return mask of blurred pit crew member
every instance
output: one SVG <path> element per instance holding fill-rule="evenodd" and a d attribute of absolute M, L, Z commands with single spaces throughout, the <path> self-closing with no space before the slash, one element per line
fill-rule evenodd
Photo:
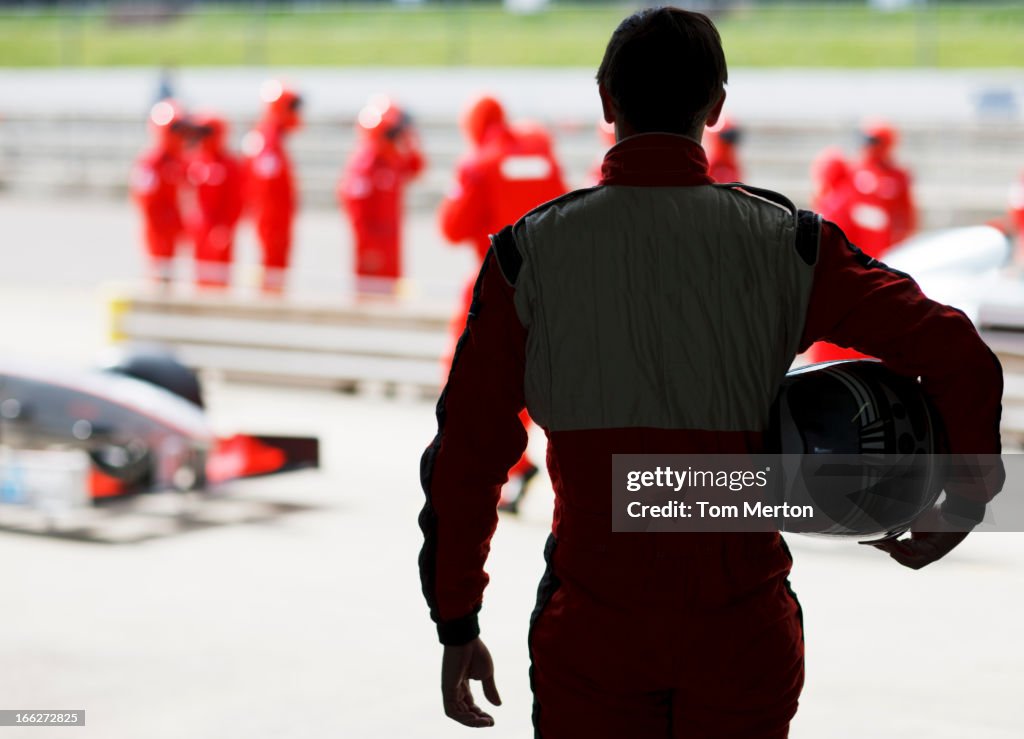
<path fill-rule="evenodd" d="M 908 171 L 896 164 L 893 154 L 898 138 L 895 127 L 883 122 L 872 122 L 863 127 L 861 159 L 852 166 L 850 175 L 854 193 L 850 208 L 850 219 L 857 228 L 858 246 L 868 255 L 880 260 L 891 246 L 904 240 L 917 230 L 917 213 L 912 191 L 911 177 Z"/>
<path fill-rule="evenodd" d="M 593 165 L 590 170 L 585 186 L 596 186 L 600 182 L 602 174 L 601 170 L 603 165 L 604 157 L 608 149 L 615 145 L 615 136 L 614 127 L 602 119 L 597 126 L 597 131 L 601 147 L 601 155 Z"/>
<path fill-rule="evenodd" d="M 812 208 L 826 219 L 838 225 L 853 243 L 858 243 L 855 223 L 850 219 L 850 208 L 855 195 L 852 182 L 851 168 L 842 151 L 834 147 L 829 147 L 819 153 L 811 165 L 811 174 L 814 191 L 812 198 Z"/>
<path fill-rule="evenodd" d="M 297 196 L 291 162 L 284 145 L 285 138 L 301 125 L 300 111 L 303 100 L 298 93 L 278 80 L 270 80 L 261 88 L 261 98 L 265 106 L 262 117 L 256 128 L 247 135 L 243 142 L 243 152 L 245 156 L 246 210 L 253 217 L 260 246 L 263 271 L 262 288 L 266 293 L 279 293 L 283 291 L 291 254 L 293 221 L 297 205 Z"/>
<path fill-rule="evenodd" d="M 861 198 L 853 188 L 850 166 L 840 149 L 830 147 L 821 152 L 812 163 L 811 173 L 815 189 L 811 207 L 824 218 L 838 226 L 852 243 L 859 244 L 863 237 L 860 228 L 851 217 L 851 210 L 854 203 Z M 827 342 L 817 342 L 808 349 L 805 358 L 811 363 L 860 358 L 866 356 L 851 348 L 837 346 Z"/>
<path fill-rule="evenodd" d="M 357 293 L 395 294 L 403 274 L 401 238 L 403 193 L 406 185 L 423 171 L 425 162 L 411 117 L 385 96 L 375 96 L 359 113 L 357 123 L 360 139 L 338 183 L 337 194 L 339 205 L 351 220 L 355 241 L 355 275 Z"/>
<path fill-rule="evenodd" d="M 837 226 L 769 191 L 713 184 L 700 142 L 706 122 L 714 123 L 725 101 L 726 63 L 718 32 L 705 16 L 670 7 L 639 11 L 622 22 L 611 37 L 597 77 L 605 118 L 615 123 L 619 142 L 606 155 L 602 185 L 569 194 L 534 210 L 497 234 L 476 283 L 473 305 L 437 410 L 438 432 L 420 460 L 425 502 L 419 520 L 425 538 L 420 557 L 421 584 L 442 645 L 440 700 L 447 716 L 470 727 L 492 726 L 495 720 L 474 701 L 469 682 L 478 679 L 489 702 L 500 705 L 492 658 L 480 635 L 479 617 L 488 578 L 485 568 L 504 474 L 528 443 L 518 416 L 524 404 L 546 433 L 555 504 L 547 562 L 528 630 L 535 733 L 547 739 L 785 739 L 804 683 L 804 617 L 787 580 L 793 560 L 779 532 L 649 533 L 645 521 L 633 531 L 613 532 L 613 456 L 617 454 L 696 453 L 745 455 L 762 452 L 773 398 L 796 353 L 820 337 L 851 344 L 883 359 L 894 373 L 920 378 L 944 423 L 951 454 L 999 454 L 1001 366 L 963 313 L 925 298 L 913 280 L 869 258 L 849 244 Z M 936 561 L 963 541 L 967 532 L 934 530 L 875 544 L 903 566 L 916 569 Z M 976 518 L 1003 483 L 1000 470 L 948 486 L 941 516 Z"/>
<path fill-rule="evenodd" d="M 461 126 L 469 148 L 457 166 L 455 183 L 442 202 L 439 214 L 440 227 L 445 239 L 454 244 L 468 242 L 474 248 L 479 265 L 486 259 L 490 246 L 490 235 L 539 205 L 564 194 L 567 190 L 560 166 L 554 155 L 550 134 L 538 123 L 510 123 L 500 102 L 492 96 L 482 95 L 472 100 L 462 113 Z M 539 470 L 524 453 L 509 471 L 509 482 L 502 503 L 502 509 L 515 513 L 527 486 Z M 471 279 L 466 285 L 460 307 L 451 324 L 453 348 L 464 329 L 472 300 L 475 279 Z M 523 411 L 524 424 L 529 419 Z"/>
<path fill-rule="evenodd" d="M 184 148 L 192 128 L 180 106 L 173 101 L 165 100 L 153 105 L 148 118 L 149 128 L 153 139 L 151 147 L 142 153 L 134 164 L 130 180 L 131 195 L 142 216 L 143 239 L 146 250 L 149 276 L 158 283 L 169 283 L 173 276 L 173 263 L 178 243 L 185 233 L 179 203 L 179 190 L 183 183 L 185 173 Z"/>
<path fill-rule="evenodd" d="M 716 125 L 709 127 L 705 134 L 703 142 L 709 164 L 709 174 L 715 182 L 722 183 L 741 182 L 743 178 L 743 172 L 739 161 L 738 150 L 742 137 L 742 130 L 730 119 L 723 117 Z"/>
<path fill-rule="evenodd" d="M 1016 232 L 1016 248 L 1014 258 L 1017 264 L 1024 264 L 1024 173 L 1022 173 L 1020 180 L 1011 186 L 1009 196 L 1009 216 L 1012 230 Z"/>
<path fill-rule="evenodd" d="M 229 285 L 232 262 L 235 231 L 243 207 L 243 178 L 241 164 L 227 147 L 228 124 L 220 115 L 202 112 L 194 117 L 194 136 L 197 141 L 196 149 L 188 162 L 187 178 L 195 194 L 195 209 L 189 223 L 195 247 L 195 281 L 198 286 L 220 288 Z"/>

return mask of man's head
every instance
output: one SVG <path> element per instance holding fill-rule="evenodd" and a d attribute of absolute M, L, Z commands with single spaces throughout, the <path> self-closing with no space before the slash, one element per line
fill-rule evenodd
<path fill-rule="evenodd" d="M 283 130 L 288 131 L 298 128 L 301 124 L 300 112 L 302 105 L 302 98 L 296 91 L 277 79 L 272 79 L 263 84 L 260 91 L 260 97 L 265 105 L 264 118 Z"/>
<path fill-rule="evenodd" d="M 861 136 L 865 156 L 870 159 L 887 160 L 891 157 L 898 140 L 898 135 L 896 129 L 886 121 L 876 120 L 869 120 L 862 125 Z"/>
<path fill-rule="evenodd" d="M 410 133 L 413 124 L 411 116 L 400 108 L 388 97 L 384 95 L 374 95 L 367 104 L 359 113 L 357 119 L 357 128 L 365 137 L 382 145 L 395 144 Z"/>
<path fill-rule="evenodd" d="M 192 126 L 182 107 L 174 100 L 163 100 L 156 103 L 151 109 L 148 120 L 150 129 L 159 146 L 169 152 L 176 153 L 182 150 L 188 137 L 192 131 Z"/>
<path fill-rule="evenodd" d="M 194 137 L 198 142 L 200 149 L 210 153 L 218 153 L 224 151 L 228 129 L 227 121 L 221 116 L 211 112 L 202 111 L 193 117 Z"/>
<path fill-rule="evenodd" d="M 620 138 L 637 133 L 664 132 L 688 135 L 699 140 L 705 126 L 716 123 L 725 95 L 724 86 L 727 81 L 727 66 L 719 35 L 712 22 L 704 15 L 671 7 L 662 7 L 639 11 L 625 19 L 618 27 L 610 39 L 597 75 L 606 121 L 615 123 Z"/>
<path fill-rule="evenodd" d="M 494 131 L 503 129 L 506 125 L 506 115 L 503 107 L 499 101 L 492 96 L 484 94 L 473 98 L 464 109 L 461 118 L 461 126 L 468 140 L 475 146 L 480 146 Z"/>

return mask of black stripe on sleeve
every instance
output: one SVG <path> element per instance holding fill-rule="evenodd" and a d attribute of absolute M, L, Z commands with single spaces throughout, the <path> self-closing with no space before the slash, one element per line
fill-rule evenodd
<path fill-rule="evenodd" d="M 813 212 L 805 210 L 799 210 L 797 216 L 797 232 L 795 248 L 798 254 L 807 266 L 816 264 L 820 245 L 821 225 L 821 219 L 819 215 Z"/>
<path fill-rule="evenodd" d="M 495 255 L 501 271 L 507 283 L 512 286 L 516 284 L 523 261 L 515 240 L 511 226 L 506 226 L 497 234 L 491 236 L 491 247 Z"/>

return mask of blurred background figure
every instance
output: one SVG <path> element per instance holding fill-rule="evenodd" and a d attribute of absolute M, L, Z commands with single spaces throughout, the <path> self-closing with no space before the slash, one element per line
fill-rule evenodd
<path fill-rule="evenodd" d="M 465 109 L 460 122 L 469 149 L 457 165 L 455 184 L 441 203 L 439 216 L 441 231 L 449 242 L 456 244 L 468 241 L 473 245 L 481 264 L 489 247 L 489 235 L 512 223 L 534 207 L 566 192 L 561 167 L 554 157 L 550 135 L 538 123 L 509 124 L 502 104 L 490 96 L 484 95 L 473 99 Z"/>
<path fill-rule="evenodd" d="M 293 220 L 297 206 L 297 197 L 291 163 L 284 145 L 286 136 L 301 125 L 300 111 L 302 100 L 298 93 L 277 80 L 269 80 L 261 88 L 261 99 L 265 106 L 262 117 L 254 130 L 247 134 L 243 143 L 243 152 L 246 158 L 246 209 L 253 217 L 260 246 L 263 271 L 261 288 L 267 293 L 279 293 L 283 291 L 290 258 Z"/>
<path fill-rule="evenodd" d="M 439 218 L 442 234 L 452 244 L 469 242 L 475 250 L 478 268 L 464 290 L 462 302 L 452 322 L 453 339 L 457 340 L 465 326 L 476 276 L 489 248 L 489 236 L 516 221 L 529 210 L 566 192 L 562 169 L 554 155 L 550 135 L 540 124 L 534 122 L 511 124 L 501 103 L 492 96 L 482 95 L 470 101 L 463 113 L 460 123 L 469 149 L 457 165 L 455 183 L 441 204 Z M 525 454 L 509 472 L 509 482 L 502 494 L 501 509 L 515 512 L 527 486 L 538 470 Z M 445 363 L 446 370 L 454 353 L 454 343 Z M 524 410 L 521 419 L 526 426 L 529 421 Z"/>
<path fill-rule="evenodd" d="M 850 170 L 854 193 L 850 211 L 850 218 L 857 228 L 859 241 L 855 242 L 861 249 L 872 257 L 879 258 L 893 245 L 907 238 L 917 230 L 917 214 L 909 172 L 897 165 L 892 155 L 899 139 L 896 129 L 887 122 L 870 122 L 862 128 L 862 155 Z"/>
<path fill-rule="evenodd" d="M 212 113 L 201 113 L 192 117 L 194 137 L 197 142 L 196 150 L 190 158 L 187 170 L 187 179 L 195 194 L 195 209 L 188 220 L 195 247 L 195 282 L 202 287 L 226 287 L 230 280 L 236 226 L 242 211 L 243 199 L 243 181 L 240 163 L 227 146 L 228 125 L 224 118 Z"/>
<path fill-rule="evenodd" d="M 614 126 L 601 118 L 597 125 L 597 132 L 601 147 L 600 153 L 590 170 L 588 175 L 588 179 L 584 186 L 588 187 L 598 185 L 602 177 L 602 167 L 605 155 L 608 149 L 616 144 Z"/>
<path fill-rule="evenodd" d="M 857 227 L 851 219 L 851 210 L 855 197 L 851 174 L 851 168 L 842 151 L 835 147 L 828 147 L 821 152 L 812 163 L 811 170 L 813 189 L 811 208 L 825 219 L 837 224 L 852 243 L 859 244 L 860 239 Z"/>
<path fill-rule="evenodd" d="M 707 128 L 702 142 L 708 159 L 710 176 L 718 183 L 740 182 L 744 179 L 738 155 L 738 150 L 742 135 L 742 131 L 735 122 L 723 116 L 715 126 Z"/>
<path fill-rule="evenodd" d="M 852 217 L 853 205 L 863 202 L 864 196 L 854 189 L 851 166 L 840 149 L 830 146 L 822 151 L 812 163 L 811 174 L 814 185 L 814 192 L 811 208 L 823 217 L 839 226 L 850 242 L 860 247 L 863 233 Z M 806 357 L 810 363 L 861 358 L 865 356 L 859 352 L 825 342 L 816 342 L 807 350 Z"/>
<path fill-rule="evenodd" d="M 1014 261 L 1018 264 L 1024 264 L 1024 172 L 1022 172 L 1019 180 L 1011 186 L 1009 196 L 1009 216 L 1012 230 L 1016 235 L 1016 248 L 1014 254 Z"/>
<path fill-rule="evenodd" d="M 183 152 L 191 127 L 179 105 L 168 99 L 155 104 L 150 111 L 148 122 L 152 138 L 152 146 L 142 153 L 136 161 L 130 179 L 130 192 L 142 216 L 143 236 L 150 278 L 160 283 L 169 283 L 173 276 L 173 263 L 178 242 L 183 235 L 184 228 L 179 205 L 179 189 L 184 180 L 185 168 Z"/>
<path fill-rule="evenodd" d="M 411 117 L 386 96 L 376 96 L 358 113 L 357 124 L 360 138 L 338 183 L 337 194 L 339 205 L 351 221 L 355 242 L 355 265 L 356 291 L 362 293 L 395 294 L 403 274 L 401 238 L 403 211 L 403 196 L 405 185 L 423 172 L 425 162 Z"/>

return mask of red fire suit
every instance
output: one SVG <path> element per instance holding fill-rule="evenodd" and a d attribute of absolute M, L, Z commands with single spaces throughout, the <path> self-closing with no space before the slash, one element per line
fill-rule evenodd
<path fill-rule="evenodd" d="M 618 453 L 745 453 L 761 451 L 772 398 L 794 355 L 819 337 L 865 349 L 902 375 L 918 376 L 946 423 L 953 452 L 997 453 L 1002 378 L 999 364 L 963 313 L 926 299 L 912 280 L 883 266 L 849 244 L 839 229 L 773 193 L 713 186 L 700 145 L 682 135 L 644 134 L 621 141 L 605 158 L 603 186 L 573 193 L 537 209 L 498 234 L 477 280 L 472 310 L 437 408 L 438 434 L 423 456 L 421 470 L 426 502 L 419 519 L 425 538 L 420 560 L 422 587 L 443 644 L 466 644 L 479 634 L 477 618 L 488 577 L 483 568 L 497 520 L 495 508 L 508 466 L 521 454 L 527 439 L 517 415 L 525 405 L 548 437 L 548 466 L 556 497 L 552 534 L 529 637 L 536 732 L 547 739 L 700 737 L 769 739 L 786 736 L 803 682 L 803 632 L 799 605 L 787 584 L 791 558 L 779 534 L 612 533 L 612 455 Z M 990 498 L 993 490 L 979 489 L 969 494 Z"/>
<path fill-rule="evenodd" d="M 741 130 L 730 120 L 723 116 L 716 125 L 705 130 L 703 144 L 708 161 L 709 169 L 709 174 L 715 182 L 722 183 L 740 182 L 743 178 L 743 173 L 738 154 L 738 145 L 741 135 Z"/>
<path fill-rule="evenodd" d="M 169 147 L 162 142 L 156 146 L 142 154 L 135 163 L 131 176 L 130 188 L 133 199 L 141 212 L 143 224 L 143 236 L 152 277 L 160 281 L 169 281 L 172 277 L 173 263 L 177 244 L 184 234 L 184 226 L 179 207 L 178 192 L 183 182 L 185 168 L 177 145 Z"/>
<path fill-rule="evenodd" d="M 251 133 L 246 146 L 246 205 L 253 217 L 261 249 L 262 264 L 264 269 L 263 288 L 271 292 L 283 289 L 285 274 L 290 262 L 293 220 L 297 205 L 297 196 L 293 181 L 292 166 L 284 145 L 285 130 L 271 121 L 265 121 Z"/>
<path fill-rule="evenodd" d="M 401 249 L 402 197 L 406 184 L 422 172 L 424 165 L 422 153 L 411 138 L 406 137 L 408 144 L 399 146 L 388 138 L 367 136 L 361 143 L 352 156 L 338 184 L 337 195 L 340 205 L 350 218 L 355 238 L 355 272 L 358 286 L 371 290 L 384 288 L 388 292 L 403 274 L 403 263 Z"/>
<path fill-rule="evenodd" d="M 554 156 L 550 139 L 546 132 L 535 126 L 522 130 L 512 127 L 494 126 L 480 146 L 468 154 L 458 165 L 455 185 L 442 202 L 439 217 L 442 233 L 452 243 L 471 241 L 482 261 L 489 247 L 488 235 L 540 204 L 566 192 L 561 168 Z"/>
<path fill-rule="evenodd" d="M 870 152 L 853 167 L 850 176 L 853 191 L 849 206 L 849 218 L 857 228 L 860 248 L 871 257 L 881 258 L 890 247 L 910 236 L 917 228 L 916 206 L 913 199 L 910 174 L 887 158 L 874 156 Z"/>
<path fill-rule="evenodd" d="M 198 286 L 221 287 L 229 285 L 236 226 L 242 211 L 243 201 L 243 177 L 241 164 L 224 146 L 222 126 L 219 131 L 210 133 L 201 142 L 198 150 L 189 163 L 187 173 L 189 182 L 195 190 L 196 209 L 190 226 L 195 246 L 195 279 Z"/>
<path fill-rule="evenodd" d="M 816 159 L 812 173 L 815 180 L 816 192 L 812 202 L 812 209 L 841 229 L 850 241 L 858 245 L 866 241 L 871 244 L 871 235 L 863 233 L 861 227 L 851 218 L 854 205 L 865 198 L 854 189 L 851 168 L 838 151 L 826 150 Z M 807 360 L 812 363 L 847 359 L 864 358 L 863 354 L 850 348 L 839 347 L 827 342 L 816 342 L 807 350 Z"/>
<path fill-rule="evenodd" d="M 720 139 L 717 133 L 709 132 L 706 135 L 708 139 L 707 153 L 709 164 L 709 174 L 714 181 L 721 183 L 742 182 L 743 176 L 738 156 L 737 147 Z"/>
<path fill-rule="evenodd" d="M 1024 263 L 1024 174 L 1022 174 L 1021 179 L 1011 187 L 1009 199 L 1009 214 L 1017 236 L 1017 245 L 1015 258 L 1018 263 Z"/>

